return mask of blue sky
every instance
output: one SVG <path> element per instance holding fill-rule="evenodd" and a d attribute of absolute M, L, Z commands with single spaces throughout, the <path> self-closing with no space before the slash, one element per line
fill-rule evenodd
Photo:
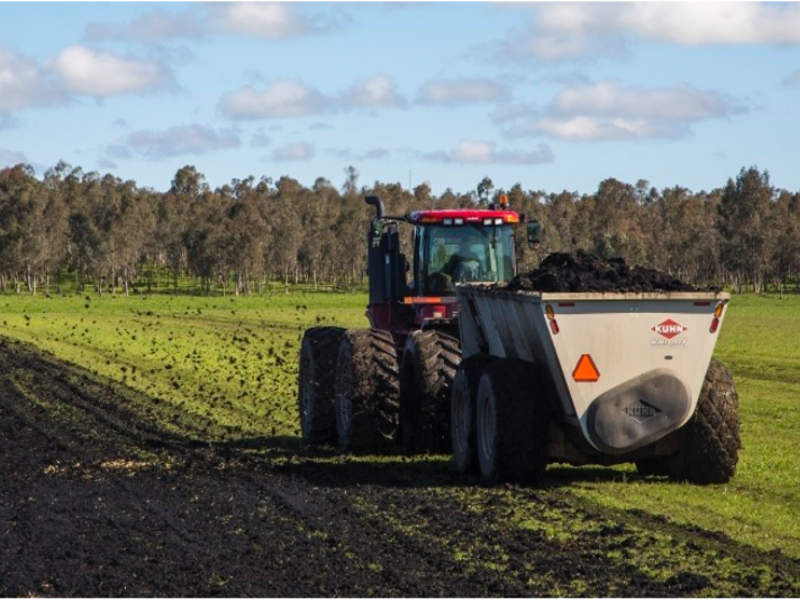
<path fill-rule="evenodd" d="M 499 189 L 521 183 L 524 189 L 591 193 L 607 176 L 633 183 L 642 178 L 659 188 L 681 185 L 698 192 L 719 187 L 751 164 L 770 171 L 775 186 L 800 191 L 797 145 L 800 133 L 800 4 L 758 3 L 297 3 L 0 3 L 0 167 L 26 161 L 40 175 L 59 160 L 165 191 L 180 166 L 194 164 L 214 188 L 237 178 L 289 175 L 310 186 L 320 175 L 340 186 L 348 164 L 357 167 L 362 185 L 378 181 L 416 185 L 426 180 L 437 194 L 449 187 L 466 193 L 488 174 Z"/>

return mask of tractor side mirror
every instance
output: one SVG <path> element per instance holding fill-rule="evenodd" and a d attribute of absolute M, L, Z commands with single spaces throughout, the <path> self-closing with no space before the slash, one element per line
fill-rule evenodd
<path fill-rule="evenodd" d="M 534 247 L 540 244 L 542 240 L 542 226 L 537 220 L 533 219 L 527 222 L 527 237 L 529 246 Z"/>

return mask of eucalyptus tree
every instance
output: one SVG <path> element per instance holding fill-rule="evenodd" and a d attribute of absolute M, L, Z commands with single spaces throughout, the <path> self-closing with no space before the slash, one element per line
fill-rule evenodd
<path fill-rule="evenodd" d="M 740 291 L 747 280 L 752 283 L 754 291 L 758 293 L 762 290 L 765 270 L 770 255 L 773 238 L 769 217 L 775 191 L 771 186 L 768 171 L 761 172 L 754 166 L 747 169 L 742 169 L 735 181 L 730 178 L 723 191 L 719 206 L 719 228 L 721 235 L 722 259 L 728 269 L 734 274 L 736 287 Z"/>
<path fill-rule="evenodd" d="M 0 171 L 0 267 L 14 282 L 15 291 L 19 294 L 23 282 L 35 295 L 39 276 L 43 266 L 46 241 L 42 232 L 43 210 L 44 206 L 41 193 L 41 186 L 29 165 L 20 164 Z"/>

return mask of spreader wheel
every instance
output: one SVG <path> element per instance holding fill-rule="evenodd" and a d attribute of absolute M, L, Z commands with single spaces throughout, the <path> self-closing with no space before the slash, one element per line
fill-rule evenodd
<path fill-rule="evenodd" d="M 477 414 L 477 438 L 478 456 L 481 473 L 486 480 L 497 482 L 533 482 L 543 477 L 547 463 L 547 436 L 550 414 L 537 365 L 523 361 L 512 359 L 498 359 L 490 364 L 482 375 L 478 391 Z"/>
<path fill-rule="evenodd" d="M 461 474 L 477 473 L 479 469 L 477 449 L 476 422 L 478 391 L 481 378 L 486 368 L 494 358 L 487 355 L 475 355 L 461 362 L 456 373 L 452 388 L 451 403 L 451 424 L 453 455 L 456 470 Z"/>
<path fill-rule="evenodd" d="M 734 476 L 738 459 L 738 452 L 741 447 L 739 432 L 739 400 L 731 374 L 728 368 L 718 360 L 712 358 L 694 415 L 687 424 L 678 431 L 680 438 L 680 451 L 669 458 L 669 470 L 671 478 L 678 480 L 686 480 L 699 484 L 726 483 Z"/>

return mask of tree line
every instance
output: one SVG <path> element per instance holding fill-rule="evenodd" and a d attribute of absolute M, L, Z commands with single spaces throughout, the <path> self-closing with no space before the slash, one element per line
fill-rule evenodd
<path fill-rule="evenodd" d="M 523 230 L 516 236 L 520 269 L 534 268 L 545 254 L 583 249 L 607 258 L 621 256 L 629 263 L 660 269 L 690 283 L 722 285 L 738 291 L 797 286 L 800 269 L 800 194 L 773 187 L 768 172 L 745 167 L 722 188 L 695 193 L 679 186 L 657 190 L 642 179 L 633 185 L 611 178 L 602 181 L 594 193 L 526 191 L 518 183 L 509 190 L 496 189 L 487 176 L 474 189 L 461 194 L 448 189 L 437 197 L 425 182 L 409 191 L 396 182 L 359 186 L 357 170 L 348 166 L 341 187 L 319 177 L 309 189 L 288 176 L 235 179 L 213 191 L 193 165 L 178 169 L 167 192 L 160 192 L 108 174 L 87 173 L 62 161 L 38 179 L 28 164 L 0 169 L 0 291 L 59 293 L 65 277 L 99 294 L 179 290 L 179 282 L 191 281 L 197 293 L 263 293 L 271 282 L 343 288 L 365 284 L 366 228 L 374 213 L 363 201 L 364 194 L 377 194 L 384 200 L 388 214 L 398 215 L 420 209 L 486 206 L 504 192 L 509 197 L 512 208 L 542 222 L 545 233 L 541 249 L 528 249 Z M 410 226 L 402 242 L 410 256 Z"/>

